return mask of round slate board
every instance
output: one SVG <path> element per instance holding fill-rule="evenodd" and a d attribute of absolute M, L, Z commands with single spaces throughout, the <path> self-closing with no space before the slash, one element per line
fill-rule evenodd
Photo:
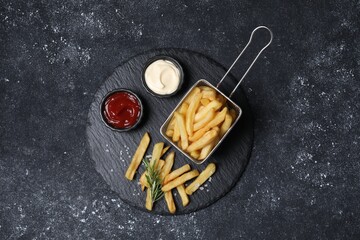
<path fill-rule="evenodd" d="M 154 143 L 164 140 L 159 131 L 160 127 L 189 88 L 199 79 L 205 79 L 216 85 L 227 70 L 214 61 L 198 53 L 181 49 L 158 49 L 134 57 L 117 68 L 113 74 L 108 78 L 95 95 L 94 101 L 91 105 L 88 116 L 87 137 L 91 158 L 95 161 L 96 169 L 110 186 L 113 191 L 117 192 L 122 200 L 130 205 L 142 210 L 146 211 L 145 204 L 146 193 L 141 191 L 138 181 L 141 174 L 144 170 L 143 164 L 140 166 L 134 180 L 129 182 L 124 175 L 139 142 L 145 132 L 150 132 L 151 142 L 146 154 L 151 154 Z M 185 207 L 182 206 L 180 197 L 176 190 L 172 190 L 176 204 L 176 214 L 183 214 L 193 212 L 208 206 L 229 192 L 243 173 L 251 153 L 253 140 L 253 124 L 248 102 L 242 90 L 238 89 L 232 99 L 243 109 L 243 114 L 237 124 L 221 145 L 214 153 L 208 161 L 201 165 L 194 164 L 174 148 L 169 148 L 176 153 L 173 170 L 187 163 L 191 165 L 193 169 L 203 170 L 209 162 L 215 162 L 217 170 L 213 177 L 191 196 L 189 205 Z M 144 116 L 141 123 L 136 129 L 124 133 L 115 132 L 106 127 L 101 119 L 100 106 L 103 97 L 109 92 L 117 88 L 127 88 L 137 93 L 142 100 L 144 107 Z M 142 67 L 148 59 L 157 55 L 168 55 L 178 60 L 183 67 L 185 75 L 183 88 L 177 95 L 169 98 L 157 98 L 150 95 L 143 87 L 141 81 Z M 235 85 L 237 80 L 230 74 L 222 84 L 221 89 L 227 95 Z M 164 198 L 155 204 L 152 213 L 163 214 L 169 214 Z M 171 145 L 166 141 L 164 145 Z"/>

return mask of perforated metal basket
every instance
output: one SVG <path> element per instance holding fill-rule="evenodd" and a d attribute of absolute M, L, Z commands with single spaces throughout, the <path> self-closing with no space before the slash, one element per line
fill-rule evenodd
<path fill-rule="evenodd" d="M 242 51 L 238 56 L 225 74 L 219 82 L 216 87 L 204 79 L 197 81 L 188 91 L 168 117 L 161 127 L 160 130 L 161 135 L 190 160 L 197 164 L 201 164 L 205 162 L 216 150 L 224 140 L 229 133 L 233 128 L 240 118 L 242 114 L 242 110 L 236 103 L 231 100 L 231 97 L 234 93 L 253 65 L 264 50 L 272 43 L 273 35 L 270 29 L 264 26 L 259 26 L 252 31 L 250 38 L 248 42 Z M 205 159 L 201 160 L 195 159 L 182 149 L 166 135 L 166 131 L 170 122 L 174 115 L 174 112 L 178 110 L 181 105 L 194 88 L 201 86 L 206 86 L 210 87 L 215 90 L 218 94 L 222 95 L 227 101 L 227 104 L 230 109 L 234 109 L 236 113 L 236 117 L 232 124 L 226 133 L 224 134 Z M 270 34 L 270 39 L 268 43 L 261 49 L 247 70 L 237 84 L 229 96 L 226 95 L 218 89 L 220 85 L 247 48 L 251 42 L 254 34 L 258 29 L 266 29 Z"/>

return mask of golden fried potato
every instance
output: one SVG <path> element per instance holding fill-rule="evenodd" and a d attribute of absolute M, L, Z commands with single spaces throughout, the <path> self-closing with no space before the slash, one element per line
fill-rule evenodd
<path fill-rule="evenodd" d="M 190 171 L 191 169 L 190 165 L 188 164 L 185 165 L 173 171 L 166 176 L 163 182 L 163 184 L 166 184 L 171 181 L 175 179 L 180 176 L 186 172 Z"/>
<path fill-rule="evenodd" d="M 209 99 L 211 101 L 215 100 L 217 96 L 216 91 L 212 89 L 210 90 L 203 90 L 202 93 L 202 98 L 207 99 Z"/>
<path fill-rule="evenodd" d="M 182 184 L 176 187 L 177 188 L 177 192 L 178 191 L 182 201 L 182 204 L 184 207 L 188 205 L 189 201 L 189 198 L 187 194 L 186 193 L 184 184 Z"/>
<path fill-rule="evenodd" d="M 194 129 L 193 122 L 194 124 L 195 113 L 200 104 L 200 102 L 202 95 L 200 92 L 193 97 L 193 101 L 190 104 L 186 112 L 186 129 L 188 136 L 192 136 L 193 132 L 193 127 Z"/>
<path fill-rule="evenodd" d="M 228 130 L 231 126 L 233 120 L 232 116 L 228 113 L 227 113 L 224 121 L 221 126 L 220 131 L 220 136 L 223 136 Z"/>
<path fill-rule="evenodd" d="M 139 166 L 142 160 L 149 145 L 150 141 L 150 137 L 148 133 L 145 133 L 141 140 L 139 145 L 136 151 L 128 168 L 125 174 L 125 177 L 129 180 L 133 180 L 135 173 Z"/>
<path fill-rule="evenodd" d="M 199 150 L 195 150 L 195 151 L 190 152 L 190 156 L 195 159 L 198 159 L 200 155 L 200 151 Z"/>
<path fill-rule="evenodd" d="M 226 106 L 220 113 L 216 113 L 218 114 L 209 122 L 202 128 L 197 131 L 192 135 L 194 136 L 189 137 L 189 140 L 193 142 L 198 140 L 199 139 L 210 129 L 218 125 L 223 122 L 227 113 L 228 109 Z M 210 102 L 209 106 L 211 104 Z"/>
<path fill-rule="evenodd" d="M 189 103 L 188 105 L 185 101 L 180 107 L 178 111 L 179 113 L 185 116 L 186 113 L 189 107 Z"/>
<path fill-rule="evenodd" d="M 186 190 L 185 190 L 187 195 L 192 195 L 192 193 L 196 191 L 201 185 L 215 173 L 216 169 L 216 167 L 214 163 L 209 163 L 211 164 L 208 164 L 204 171 L 202 171 L 198 177 L 187 187 L 186 186 Z"/>
<path fill-rule="evenodd" d="M 192 102 L 193 98 L 196 94 L 201 92 L 200 88 L 199 87 L 195 87 L 188 95 L 185 99 L 184 102 L 187 102 L 185 103 L 190 104 Z"/>
<path fill-rule="evenodd" d="M 185 124 L 184 116 L 183 115 L 176 112 L 175 113 L 175 117 L 177 121 L 177 124 L 179 128 L 180 133 L 181 145 L 182 149 L 185 150 L 188 146 L 188 138 L 186 129 Z"/>
<path fill-rule="evenodd" d="M 179 127 L 177 123 L 177 121 L 175 121 L 174 126 L 174 130 L 172 138 L 173 143 L 174 142 L 176 142 L 180 140 L 180 132 Z"/>
<path fill-rule="evenodd" d="M 200 139 L 192 143 L 187 149 L 188 152 L 190 152 L 198 150 L 204 147 L 213 141 L 218 136 L 218 132 L 215 130 L 211 130 L 207 132 L 200 138 Z"/>
<path fill-rule="evenodd" d="M 194 131 L 196 131 L 202 128 L 215 117 L 215 111 L 216 110 L 212 109 L 205 115 L 205 117 L 196 123 L 194 125 Z"/>
<path fill-rule="evenodd" d="M 235 110 L 234 109 L 230 109 L 229 112 L 232 117 L 233 121 L 236 119 L 237 115 Z"/>
<path fill-rule="evenodd" d="M 176 212 L 176 208 L 175 204 L 171 190 L 169 191 L 168 191 L 164 193 L 165 201 L 166 201 L 169 212 L 173 214 Z"/>
<path fill-rule="evenodd" d="M 212 109 L 216 110 L 215 111 L 221 108 L 222 106 L 221 102 L 215 100 L 213 101 L 212 101 L 200 111 L 199 112 L 195 114 L 195 122 L 197 122 L 204 118 L 207 113 Z"/>
<path fill-rule="evenodd" d="M 203 106 L 207 106 L 210 102 L 210 100 L 208 99 L 201 99 L 201 101 L 200 101 L 202 105 Z"/>
<path fill-rule="evenodd" d="M 161 170 L 160 177 L 163 181 L 164 182 L 165 177 L 169 174 L 173 165 L 174 161 L 175 154 L 174 152 L 170 152 L 167 156 L 165 160 L 165 163 Z"/>
<path fill-rule="evenodd" d="M 169 191 L 174 188 L 184 183 L 193 178 L 197 177 L 199 174 L 198 170 L 193 170 L 191 171 L 186 173 L 180 176 L 172 181 L 168 183 L 162 187 L 162 191 L 165 192 Z"/>
<path fill-rule="evenodd" d="M 199 156 L 197 159 L 200 160 L 202 160 L 206 158 L 217 143 L 218 143 L 219 139 L 217 136 L 214 140 L 202 148 Z"/>
<path fill-rule="evenodd" d="M 151 191 L 148 187 L 146 194 L 147 193 L 146 197 L 146 201 L 145 206 L 147 210 L 151 211 L 153 206 L 153 204 L 151 195 Z"/>
<path fill-rule="evenodd" d="M 169 136 L 167 137 L 172 138 L 174 133 L 174 130 L 168 129 L 165 134 L 167 135 L 165 136 Z"/>

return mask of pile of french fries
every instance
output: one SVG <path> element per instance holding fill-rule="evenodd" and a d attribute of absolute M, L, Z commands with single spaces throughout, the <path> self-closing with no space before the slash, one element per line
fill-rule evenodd
<path fill-rule="evenodd" d="M 183 150 L 189 154 L 193 159 L 202 160 L 206 158 L 222 137 L 228 130 L 230 128 L 236 117 L 236 113 L 234 109 L 229 109 L 227 106 L 226 99 L 214 89 L 208 86 L 199 86 L 201 87 L 196 87 L 189 93 L 171 119 L 166 130 L 166 135 Z"/>
<path fill-rule="evenodd" d="M 150 163 L 154 165 L 160 173 L 160 177 L 162 182 L 162 191 L 170 213 L 176 213 L 176 207 L 172 192 L 176 188 L 179 194 L 184 207 L 189 204 L 189 195 L 191 195 L 216 172 L 216 167 L 214 163 L 210 163 L 200 174 L 197 169 L 192 170 L 189 164 L 187 164 L 177 169 L 172 171 L 175 157 L 175 153 L 171 152 L 165 157 L 165 161 L 161 159 L 170 147 L 165 147 L 163 142 L 155 143 L 152 153 Z M 129 180 L 133 180 L 136 172 L 145 154 L 150 142 L 150 137 L 148 133 L 145 133 L 138 147 L 126 172 L 125 177 Z M 150 211 L 153 209 L 153 202 L 151 196 L 151 189 L 146 177 L 147 172 L 145 171 L 141 176 L 139 181 L 143 192 L 147 187 L 146 194 L 146 198 L 145 207 Z M 185 183 L 194 178 L 196 179 L 186 187 Z"/>

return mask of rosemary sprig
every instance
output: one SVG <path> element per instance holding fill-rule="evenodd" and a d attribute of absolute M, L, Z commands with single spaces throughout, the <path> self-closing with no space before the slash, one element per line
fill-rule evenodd
<path fill-rule="evenodd" d="M 153 164 L 150 163 L 149 158 L 144 158 L 143 161 L 145 165 L 147 173 L 145 175 L 149 185 L 150 186 L 151 194 L 152 201 L 153 203 L 159 200 L 163 197 L 164 194 L 162 190 L 161 191 L 162 185 L 162 181 L 160 177 L 160 171 L 159 169 L 155 169 L 155 165 L 156 161 L 155 160 Z"/>

